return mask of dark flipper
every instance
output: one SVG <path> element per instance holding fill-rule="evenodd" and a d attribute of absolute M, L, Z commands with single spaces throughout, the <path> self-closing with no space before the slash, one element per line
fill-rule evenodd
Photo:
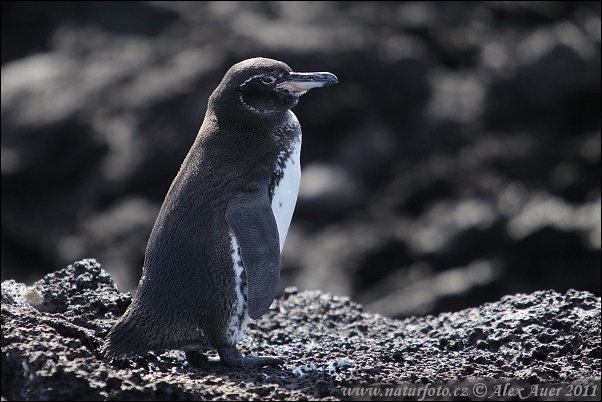
<path fill-rule="evenodd" d="M 246 272 L 248 287 L 248 314 L 250 318 L 257 319 L 265 313 L 274 299 L 280 273 L 280 256 L 279 235 L 275 218 L 273 214 L 268 195 L 267 187 L 259 185 L 251 185 L 237 193 L 229 200 L 225 217 L 239 244 L 243 263 Z"/>

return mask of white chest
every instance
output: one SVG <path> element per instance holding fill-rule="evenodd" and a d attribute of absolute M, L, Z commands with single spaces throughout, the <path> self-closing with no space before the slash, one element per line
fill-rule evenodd
<path fill-rule="evenodd" d="M 292 151 L 284 161 L 280 164 L 282 171 L 282 177 L 279 183 L 275 186 L 271 206 L 276 221 L 279 234 L 280 246 L 280 251 L 282 251 L 296 204 L 301 177 L 300 155 L 301 149 L 301 135 L 300 135 L 292 145 Z M 296 124 L 296 118 L 292 114 L 292 118 Z"/>

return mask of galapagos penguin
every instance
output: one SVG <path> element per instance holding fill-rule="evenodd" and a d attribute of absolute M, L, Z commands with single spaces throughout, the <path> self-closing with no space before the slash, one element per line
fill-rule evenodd
<path fill-rule="evenodd" d="M 301 176 L 300 163 L 301 131 L 298 120 L 290 109 L 296 105 L 301 95 L 310 89 L 338 83 L 336 76 L 330 73 L 295 73 L 286 63 L 266 58 L 253 58 L 238 63 L 231 67 L 210 97 L 202 126 L 164 200 L 148 242 L 143 269 L 137 292 L 131 304 L 106 337 L 102 352 L 109 358 L 126 358 L 144 354 L 149 351 L 184 350 L 191 365 L 201 365 L 208 359 L 200 352 L 217 348 L 220 363 L 229 367 L 256 367 L 281 364 L 282 358 L 266 356 L 243 356 L 235 345 L 242 339 L 249 318 L 257 319 L 266 312 L 274 298 L 280 275 L 280 257 L 295 206 Z"/>

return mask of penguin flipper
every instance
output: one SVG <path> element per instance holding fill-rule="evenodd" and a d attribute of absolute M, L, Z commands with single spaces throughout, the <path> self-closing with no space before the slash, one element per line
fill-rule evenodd
<path fill-rule="evenodd" d="M 239 244 L 242 260 L 247 278 L 248 300 L 248 314 L 250 318 L 257 319 L 265 313 L 274 299 L 280 275 L 280 254 L 279 235 L 276 221 L 271 206 L 266 186 L 249 185 L 230 198 L 226 210 L 225 219 L 236 237 Z"/>

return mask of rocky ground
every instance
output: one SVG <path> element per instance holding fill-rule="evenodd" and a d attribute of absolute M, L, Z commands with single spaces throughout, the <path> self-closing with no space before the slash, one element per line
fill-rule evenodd
<path fill-rule="evenodd" d="M 97 257 L 123 291 L 133 291 L 140 276 L 146 242 L 163 199 L 203 119 L 207 98 L 231 64 L 250 57 L 264 56 L 286 61 L 295 71 L 332 71 L 341 81 L 335 86 L 306 94 L 295 109 L 304 130 L 303 179 L 298 205 L 284 252 L 281 289 L 290 286 L 348 296 L 372 312 L 395 318 L 458 310 L 497 301 L 505 295 L 551 289 L 564 293 L 572 288 L 601 295 L 600 159 L 600 2 L 28 2 L 2 2 L 1 203 L 1 242 L 2 278 L 31 284 L 37 279 L 83 257 Z"/>
<path fill-rule="evenodd" d="M 130 361 L 108 361 L 99 354 L 101 343 L 117 317 L 123 313 L 131 299 L 131 295 L 119 293 L 112 279 L 94 259 L 77 262 L 64 269 L 47 275 L 30 287 L 12 280 L 2 282 L 2 400 L 250 400 L 265 399 L 312 400 L 367 399 L 357 392 L 382 392 L 375 400 L 395 399 L 395 389 L 429 386 L 440 390 L 466 390 L 463 400 L 484 400 L 475 384 L 487 385 L 491 396 L 497 386 L 506 384 L 527 394 L 536 386 L 546 390 L 550 386 L 584 390 L 589 386 L 585 400 L 600 400 L 601 353 L 600 348 L 600 299 L 590 293 L 571 290 L 565 293 L 550 291 L 511 295 L 479 307 L 433 316 L 396 320 L 363 311 L 362 307 L 346 298 L 315 291 L 285 290 L 261 319 L 250 323 L 241 347 L 244 353 L 263 355 L 273 354 L 285 356 L 285 363 L 280 367 L 248 370 L 217 367 L 191 368 L 180 352 L 155 353 Z M 501 392 L 492 399 L 517 399 Z M 532 394 L 529 400 L 551 400 Z M 557 399 L 573 400 L 564 393 Z"/>

